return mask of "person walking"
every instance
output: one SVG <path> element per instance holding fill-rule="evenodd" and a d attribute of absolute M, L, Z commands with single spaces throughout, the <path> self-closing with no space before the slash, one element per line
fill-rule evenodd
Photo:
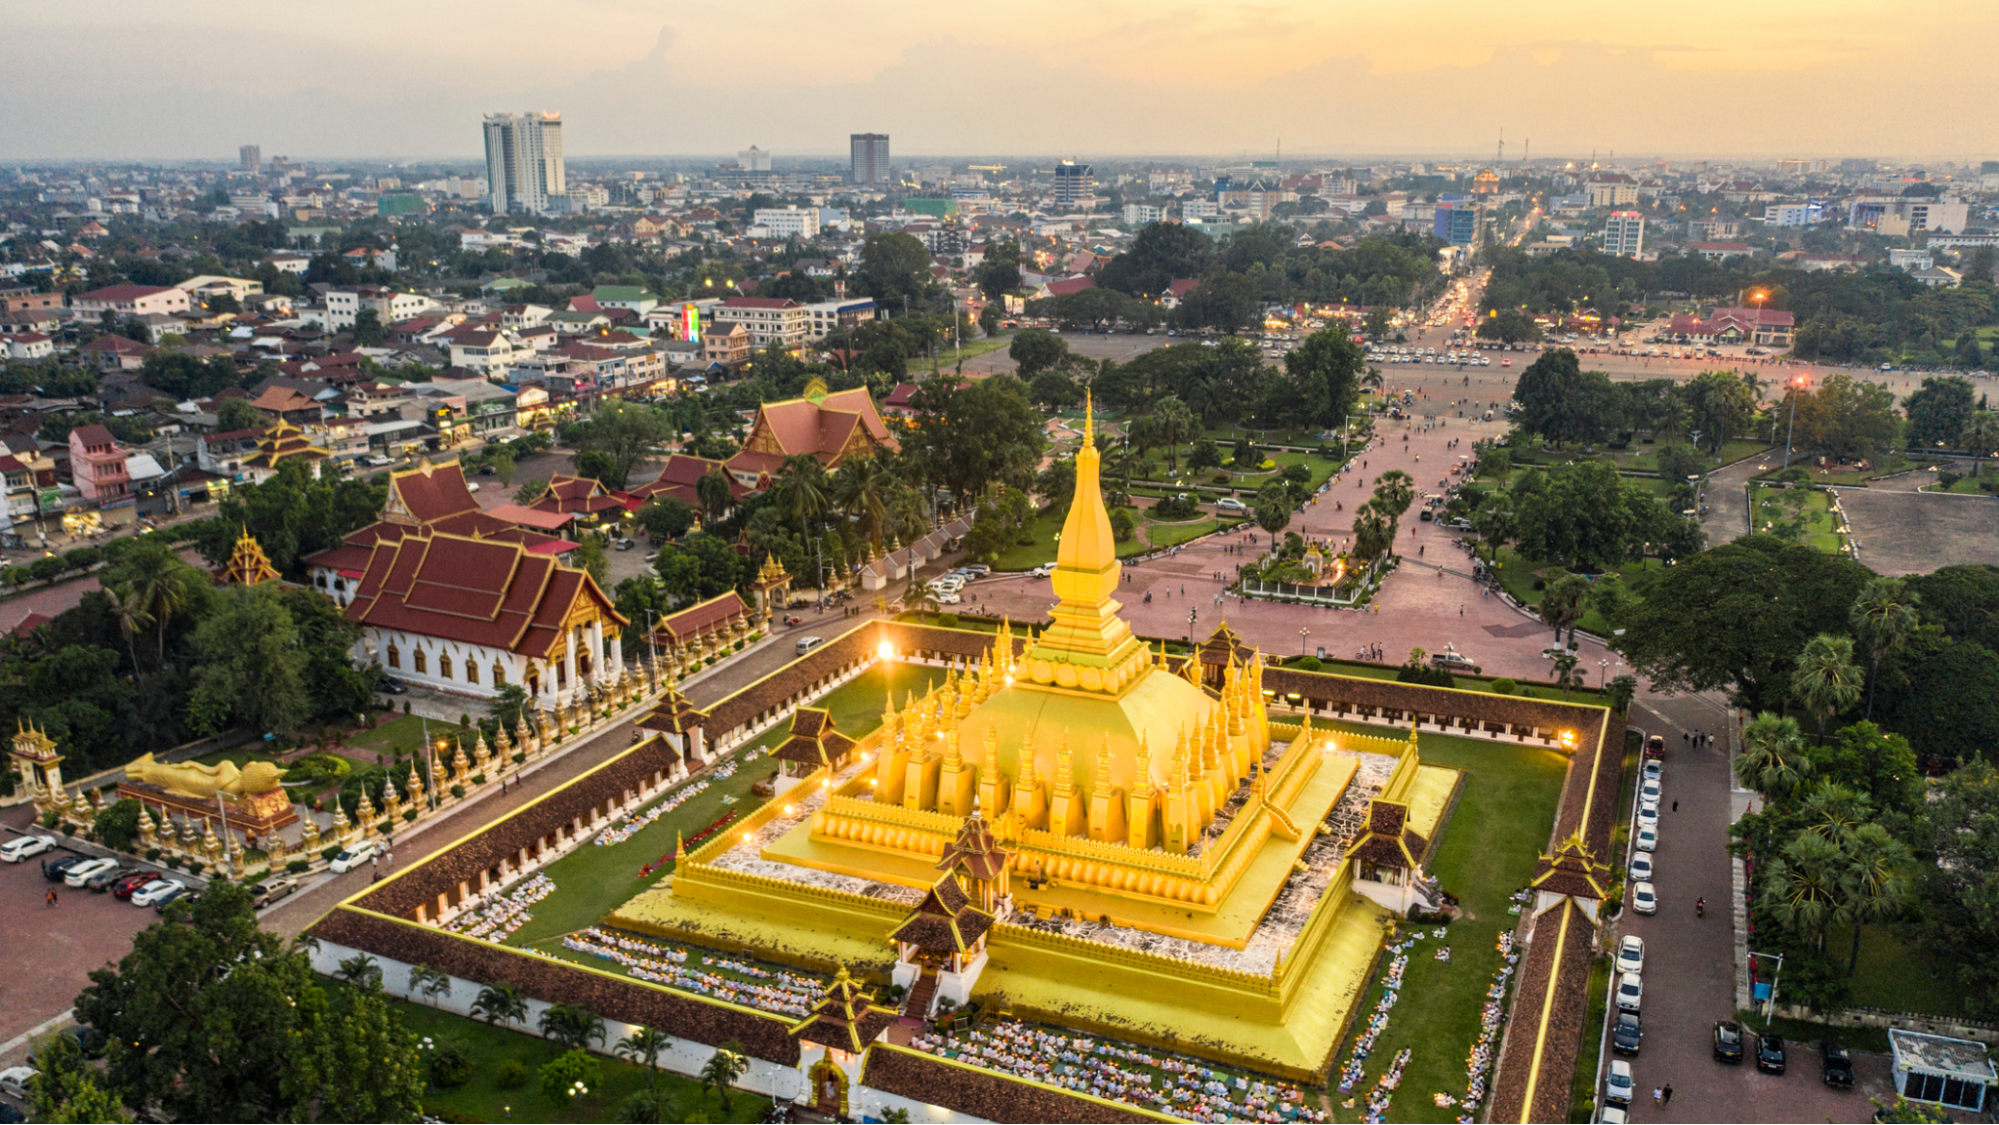
<path fill-rule="evenodd" d="M 381 870 L 381 857 L 379 854 L 371 859 L 371 882 L 379 882 Z"/>
<path fill-rule="evenodd" d="M 1662 1087 L 1662 1094 L 1661 1103 L 1662 1107 L 1669 1104 L 1674 1090 L 1669 1082 Z"/>
<path fill-rule="evenodd" d="M 56 890 L 52 888 L 47 891 L 45 898 L 45 908 L 51 908 L 58 905 L 58 896 Z"/>
<path fill-rule="evenodd" d="M 1697 917 L 1704 918 L 1705 905 L 1705 901 L 1704 897 L 1697 898 L 1696 907 Z"/>

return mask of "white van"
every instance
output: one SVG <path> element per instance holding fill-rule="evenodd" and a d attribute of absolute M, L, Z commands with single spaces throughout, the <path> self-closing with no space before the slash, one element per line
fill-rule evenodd
<path fill-rule="evenodd" d="M 805 655 L 823 643 L 823 638 L 815 636 L 809 636 L 798 640 L 795 645 L 795 655 Z"/>

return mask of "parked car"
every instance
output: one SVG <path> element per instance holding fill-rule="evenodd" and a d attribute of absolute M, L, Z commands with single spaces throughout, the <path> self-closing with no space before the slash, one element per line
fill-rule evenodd
<path fill-rule="evenodd" d="M 1647 759 L 1644 764 L 1642 776 L 1647 779 L 1656 780 L 1662 779 L 1663 771 L 1663 762 L 1657 759 Z"/>
<path fill-rule="evenodd" d="M 395 677 L 384 675 L 381 680 L 381 686 L 383 691 L 389 694 L 405 694 L 409 689 L 405 682 Z"/>
<path fill-rule="evenodd" d="M 1665 751 L 1665 741 L 1662 735 L 1651 735 L 1647 741 L 1644 756 L 1648 758 L 1663 758 Z"/>
<path fill-rule="evenodd" d="M 1845 1046 L 1829 1040 L 1820 1043 L 1822 1079 L 1825 1085 L 1840 1089 L 1851 1089 L 1854 1084 L 1854 1071 L 1850 1054 Z"/>
<path fill-rule="evenodd" d="M 1645 944 L 1643 939 L 1635 935 L 1625 935 L 1620 942 L 1616 960 L 1616 969 L 1620 972 L 1642 973 L 1645 954 Z"/>
<path fill-rule="evenodd" d="M 185 901 L 191 904 L 199 898 L 199 892 L 182 887 L 178 887 L 164 892 L 151 903 L 157 913 L 163 914 L 168 905 L 176 901 Z"/>
<path fill-rule="evenodd" d="M 980 563 L 973 563 L 961 568 L 963 572 L 973 577 L 984 577 L 991 574 L 990 566 Z"/>
<path fill-rule="evenodd" d="M 28 1097 L 28 1082 L 39 1073 L 35 1068 L 24 1066 L 16 1066 L 0 1072 L 0 1092 L 25 1101 Z"/>
<path fill-rule="evenodd" d="M 1619 1011 L 1612 1033 L 1612 1048 L 1618 1054 L 1634 1056 L 1640 1052 L 1642 1033 L 1640 1013 L 1633 1011 Z"/>
<path fill-rule="evenodd" d="M 1656 827 L 1641 827 L 1635 838 L 1635 846 L 1641 852 L 1650 852 L 1656 850 L 1658 842 L 1658 835 Z"/>
<path fill-rule="evenodd" d="M 804 655 L 823 643 L 823 638 L 816 636 L 810 636 L 799 639 L 795 644 L 795 655 Z"/>
<path fill-rule="evenodd" d="M 1611 1105 L 1627 1106 L 1631 1104 L 1635 1081 L 1630 1063 L 1621 1059 L 1611 1061 L 1605 1087 L 1605 1101 Z"/>
<path fill-rule="evenodd" d="M 1640 1010 L 1643 992 L 1642 975 L 1634 972 L 1624 972 L 1619 975 L 1615 996 L 1616 1007 L 1620 1010 L 1635 1011 Z"/>
<path fill-rule="evenodd" d="M 336 874 L 341 874 L 354 869 L 374 859 L 377 853 L 377 844 L 373 841 L 363 841 L 345 848 L 334 857 L 329 866 L 331 871 Z"/>
<path fill-rule="evenodd" d="M 281 877 L 256 884 L 250 890 L 254 908 L 261 908 L 281 900 L 298 890 L 298 879 L 290 877 Z"/>
<path fill-rule="evenodd" d="M 1629 1118 L 1625 1107 L 1607 1104 L 1599 1109 L 1595 1120 L 1601 1125 L 1627 1125 Z"/>
<path fill-rule="evenodd" d="M 128 874 L 114 883 L 111 888 L 111 893 L 118 898 L 127 898 L 147 884 L 163 877 L 159 870 L 149 870 Z"/>
<path fill-rule="evenodd" d="M 108 870 L 114 870 L 119 866 L 115 859 L 98 857 L 87 859 L 71 866 L 64 872 L 64 882 L 69 886 L 75 888 L 83 888 L 91 877 Z"/>
<path fill-rule="evenodd" d="M 1658 902 L 1654 885 L 1648 881 L 1639 881 L 1632 886 L 1631 903 L 1635 912 L 1642 915 L 1652 915 L 1657 913 Z"/>
<path fill-rule="evenodd" d="M 1765 1033 L 1758 1035 L 1756 1057 L 1756 1068 L 1761 1072 L 1780 1075 L 1784 1073 L 1786 1068 L 1786 1057 L 1785 1044 L 1781 1036 Z"/>
<path fill-rule="evenodd" d="M 1030 573 L 1031 577 L 1038 578 L 1047 578 L 1051 572 L 1051 568 L 1045 564 L 1034 568 Z"/>
<path fill-rule="evenodd" d="M 1430 660 L 1433 667 L 1453 670 L 1470 671 L 1474 670 L 1474 663 L 1469 657 L 1457 652 L 1447 644 L 1447 650 L 1431 654 Z"/>
<path fill-rule="evenodd" d="M 1657 802 L 1641 802 L 1637 816 L 1637 824 L 1642 827 L 1657 827 L 1661 810 Z"/>
<path fill-rule="evenodd" d="M 1714 1023 L 1712 1035 L 1712 1056 L 1719 1061 L 1730 1064 L 1739 1064 L 1743 1059 L 1743 1034 L 1740 1025 L 1733 1021 L 1722 1020 Z"/>
<path fill-rule="evenodd" d="M 1633 856 L 1629 869 L 1630 879 L 1635 882 L 1651 882 L 1654 872 L 1652 854 L 1640 851 Z"/>
<path fill-rule="evenodd" d="M 185 884 L 179 880 L 165 879 L 157 879 L 142 887 L 131 895 L 130 900 L 135 907 L 149 907 L 158 903 L 162 898 L 185 889 Z"/>
<path fill-rule="evenodd" d="M 1642 780 L 1640 784 L 1640 795 L 1641 801 L 1657 804 L 1661 802 L 1663 794 L 1662 782 L 1658 779 L 1649 777 Z"/>
<path fill-rule="evenodd" d="M 95 893 L 106 893 L 118 882 L 128 876 L 130 870 L 114 863 L 114 865 L 90 877 L 83 885 Z"/>
<path fill-rule="evenodd" d="M 14 839 L 0 846 L 0 862 L 17 863 L 50 850 L 56 846 L 56 838 L 46 835 L 26 835 Z"/>
<path fill-rule="evenodd" d="M 1222 511 L 1238 513 L 1243 513 L 1249 510 L 1247 505 L 1239 499 L 1232 497 L 1225 497 L 1217 500 L 1215 506 L 1218 511 Z"/>
<path fill-rule="evenodd" d="M 78 854 L 71 854 L 43 860 L 41 869 L 46 879 L 53 882 L 65 879 L 69 870 L 78 865 L 88 861 L 91 857 Z"/>
<path fill-rule="evenodd" d="M 635 548 L 636 542 L 630 538 L 620 538 L 614 544 L 614 549 L 621 552 L 625 551 L 629 551 Z"/>

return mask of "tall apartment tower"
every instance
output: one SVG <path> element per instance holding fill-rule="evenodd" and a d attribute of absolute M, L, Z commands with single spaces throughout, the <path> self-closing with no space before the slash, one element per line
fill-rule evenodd
<path fill-rule="evenodd" d="M 1063 160 L 1055 169 L 1054 200 L 1057 205 L 1074 206 L 1094 197 L 1093 190 L 1094 185 L 1093 168 L 1088 164 L 1079 164 L 1070 160 Z"/>
<path fill-rule="evenodd" d="M 1609 216 L 1602 242 L 1602 251 L 1610 256 L 1637 257 L 1643 252 L 1644 238 L 1646 221 L 1642 213 L 1631 211 L 1614 211 Z"/>
<path fill-rule="evenodd" d="M 857 185 L 891 184 L 889 134 L 862 133 L 850 135 L 851 159 L 850 183 Z"/>
<path fill-rule="evenodd" d="M 248 144 L 239 147 L 239 170 L 254 173 L 260 172 L 262 163 L 261 152 L 261 146 L 256 144 Z"/>
<path fill-rule="evenodd" d="M 754 174 L 758 173 L 765 174 L 772 172 L 770 151 L 764 150 L 753 144 L 749 149 L 740 151 L 738 155 L 738 163 L 742 171 Z"/>
<path fill-rule="evenodd" d="M 560 113 L 549 112 L 517 114 L 494 114 L 484 117 L 489 207 L 496 213 L 519 212 L 539 213 L 548 209 L 551 199 L 567 194 Z"/>

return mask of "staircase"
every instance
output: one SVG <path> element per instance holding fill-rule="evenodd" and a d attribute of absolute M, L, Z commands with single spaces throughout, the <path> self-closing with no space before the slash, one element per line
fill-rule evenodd
<path fill-rule="evenodd" d="M 920 975 L 912 983 L 905 997 L 903 1013 L 908 1016 L 927 1020 L 931 1004 L 936 992 L 938 980 L 933 970 L 925 968 L 920 970 Z"/>

